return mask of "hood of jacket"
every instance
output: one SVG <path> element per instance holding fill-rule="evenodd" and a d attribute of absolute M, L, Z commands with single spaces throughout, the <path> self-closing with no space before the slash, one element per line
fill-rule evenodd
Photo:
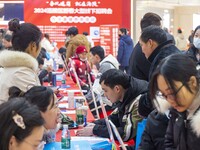
<path fill-rule="evenodd" d="M 200 130 L 199 126 L 200 122 L 200 109 L 198 109 L 190 119 L 191 121 L 191 127 L 194 133 L 199 137 L 200 137 Z M 155 98 L 158 100 L 154 100 L 154 105 L 155 103 L 156 108 L 159 112 L 164 114 L 165 112 L 172 108 L 169 103 L 165 100 L 160 98 L 160 97 Z M 198 98 L 200 97 L 195 97 Z M 156 101 L 158 102 L 155 102 Z"/>
<path fill-rule="evenodd" d="M 35 71 L 37 71 L 38 67 L 38 63 L 36 59 L 27 53 L 18 51 L 6 50 L 2 50 L 4 51 L 0 52 L 0 66 L 5 67 L 27 67 Z"/>
<path fill-rule="evenodd" d="M 129 87 L 124 95 L 125 95 L 123 99 L 123 102 L 121 102 L 121 105 L 119 110 L 123 111 L 124 110 L 126 105 L 128 104 L 134 99 L 141 94 L 145 93 L 146 91 L 147 93 L 148 87 L 148 82 L 143 80 L 138 79 L 131 76 L 129 77 L 130 83 L 130 87 Z"/>
<path fill-rule="evenodd" d="M 133 45 L 133 41 L 129 35 L 124 35 L 120 37 L 120 40 L 122 40 L 128 45 Z"/>
<path fill-rule="evenodd" d="M 109 62 L 114 65 L 116 69 L 119 69 L 119 63 L 115 57 L 112 55 L 110 54 L 104 58 L 100 63 L 100 65 L 105 62 Z"/>

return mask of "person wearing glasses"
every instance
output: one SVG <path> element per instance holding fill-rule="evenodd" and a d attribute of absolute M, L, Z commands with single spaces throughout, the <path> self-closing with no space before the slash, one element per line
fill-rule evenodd
<path fill-rule="evenodd" d="M 160 112 L 164 112 L 168 109 L 170 110 L 169 117 L 169 121 L 165 137 L 165 150 L 195 150 L 199 149 L 200 145 L 200 130 L 199 126 L 200 122 L 200 104 L 199 73 L 196 68 L 196 64 L 188 55 L 182 54 L 176 54 L 169 56 L 162 61 L 157 68 L 154 73 L 151 79 L 150 88 L 151 97 L 154 101 L 157 108 Z"/>

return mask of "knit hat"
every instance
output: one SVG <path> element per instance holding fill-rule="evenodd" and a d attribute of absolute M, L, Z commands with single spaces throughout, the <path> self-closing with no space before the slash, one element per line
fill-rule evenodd
<path fill-rule="evenodd" d="M 78 46 L 76 50 L 76 54 L 81 54 L 79 53 L 87 52 L 87 50 L 85 46 Z"/>

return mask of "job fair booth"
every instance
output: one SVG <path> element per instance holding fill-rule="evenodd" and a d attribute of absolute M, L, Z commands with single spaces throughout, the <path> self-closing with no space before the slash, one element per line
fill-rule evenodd
<path fill-rule="evenodd" d="M 41 29 L 42 33 L 48 33 L 52 42 L 56 43 L 58 49 L 65 45 L 66 36 L 65 33 L 70 27 L 74 26 L 78 28 L 80 34 L 87 32 L 94 43 L 94 45 L 101 45 L 105 50 L 106 55 L 110 54 L 117 55 L 118 43 L 118 29 L 123 27 L 130 30 L 130 0 L 91 0 L 87 1 L 81 0 L 26 0 L 22 1 L 12 0 L 13 1 L 8 0 L 6 1 L 0 1 L 0 28 L 7 28 L 8 21 L 13 18 L 19 18 L 21 22 L 30 22 L 36 25 Z M 51 86 L 55 89 L 59 90 L 58 98 L 59 100 L 58 106 L 63 114 L 64 114 L 67 120 L 71 121 L 68 125 L 67 129 L 69 129 L 71 137 L 71 145 L 69 149 L 74 150 L 86 150 L 102 148 L 103 149 L 114 149 L 114 145 L 121 145 L 119 143 L 114 141 L 112 136 L 111 127 L 115 132 L 115 126 L 113 126 L 108 121 L 110 133 L 110 138 L 90 137 L 82 137 L 76 136 L 76 131 L 87 125 L 86 123 L 94 121 L 95 119 L 88 107 L 88 105 L 82 92 L 79 85 L 75 84 L 69 76 L 65 80 L 65 85 L 62 84 L 62 77 L 63 69 L 59 69 L 52 72 L 56 74 L 55 85 L 44 83 L 45 86 Z M 58 130 L 55 139 L 56 142 L 45 145 L 45 150 L 62 149 L 62 130 Z M 115 149 L 120 148 L 116 146 Z"/>

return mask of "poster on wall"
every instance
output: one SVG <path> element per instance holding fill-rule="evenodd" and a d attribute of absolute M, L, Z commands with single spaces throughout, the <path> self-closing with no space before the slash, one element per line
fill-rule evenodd
<path fill-rule="evenodd" d="M 101 25 L 100 28 L 100 45 L 104 48 L 105 52 L 106 55 L 111 54 L 116 57 L 117 56 L 118 48 L 118 33 L 119 25 Z"/>
<path fill-rule="evenodd" d="M 123 10 L 122 5 L 123 7 L 123 0 L 91 0 L 87 1 L 81 0 L 33 0 L 24 0 L 24 22 L 31 22 L 39 26 L 43 33 L 49 33 L 52 40 L 56 41 L 59 45 L 64 45 L 65 38 L 65 33 L 70 26 L 75 26 L 79 29 L 79 33 L 87 32 L 93 36 L 100 39 L 99 35 L 100 36 L 98 28 L 102 25 L 109 24 L 113 24 L 121 26 L 123 21 L 122 20 Z"/>

